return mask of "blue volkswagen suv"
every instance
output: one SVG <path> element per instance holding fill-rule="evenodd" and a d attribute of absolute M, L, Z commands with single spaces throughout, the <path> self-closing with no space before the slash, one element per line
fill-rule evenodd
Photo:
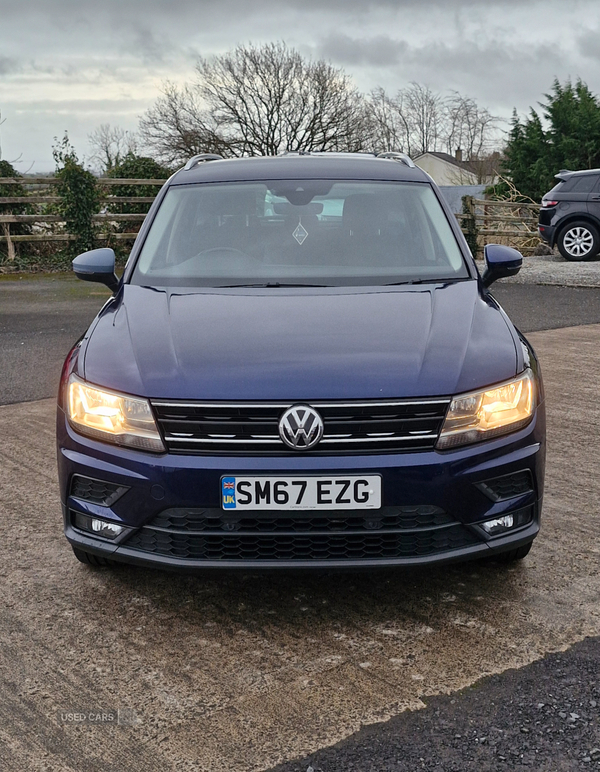
<path fill-rule="evenodd" d="M 495 279 L 517 273 L 523 260 L 517 251 L 492 244 L 486 248 L 486 268 L 480 276 L 457 223 L 430 177 L 401 154 L 288 153 L 282 156 L 224 160 L 212 155 L 196 156 L 166 182 L 149 211 L 120 280 L 114 274 L 114 252 L 96 249 L 74 259 L 74 270 L 81 279 L 106 283 L 114 293 L 66 359 L 61 379 L 57 418 L 59 476 L 66 536 L 79 560 L 95 566 L 117 561 L 172 569 L 373 567 L 414 565 L 495 555 L 512 561 L 526 556 L 539 529 L 545 458 L 545 420 L 542 382 L 534 351 L 487 290 Z"/>

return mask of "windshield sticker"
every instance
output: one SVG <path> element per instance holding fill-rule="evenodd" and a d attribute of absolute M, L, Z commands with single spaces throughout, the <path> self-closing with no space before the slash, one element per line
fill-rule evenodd
<path fill-rule="evenodd" d="M 301 246 L 309 234 L 300 222 L 292 234 L 293 236 Z"/>

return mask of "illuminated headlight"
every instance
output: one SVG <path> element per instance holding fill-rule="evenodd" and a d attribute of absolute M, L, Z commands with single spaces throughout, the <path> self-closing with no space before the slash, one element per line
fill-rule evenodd
<path fill-rule="evenodd" d="M 67 389 L 67 412 L 70 423 L 76 431 L 93 438 L 120 445 L 153 452 L 164 452 L 165 448 L 159 433 L 149 404 L 147 400 L 98 389 L 71 375 Z"/>
<path fill-rule="evenodd" d="M 436 447 L 440 449 L 447 449 L 488 439 L 509 433 L 522 428 L 530 422 L 534 414 L 536 399 L 535 380 L 532 371 L 528 369 L 512 380 L 488 390 L 459 395 L 453 399 L 449 407 Z"/>

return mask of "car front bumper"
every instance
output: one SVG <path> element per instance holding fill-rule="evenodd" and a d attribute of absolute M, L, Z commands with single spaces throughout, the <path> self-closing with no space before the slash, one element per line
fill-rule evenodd
<path fill-rule="evenodd" d="M 316 456 L 231 457 L 176 454 L 152 455 L 88 439 L 72 431 L 61 408 L 57 411 L 58 463 L 66 538 L 76 548 L 96 555 L 133 564 L 179 570 L 221 569 L 364 568 L 419 565 L 477 558 L 507 551 L 530 542 L 538 534 L 543 493 L 545 446 L 545 420 L 543 403 L 527 428 L 506 437 L 455 450 L 368 455 Z M 380 474 L 382 478 L 382 510 L 344 511 L 257 511 L 241 514 L 221 510 L 221 476 L 226 475 L 291 475 Z M 114 541 L 95 536 L 75 526 L 77 513 L 127 527 Z M 84 478 L 117 491 L 115 500 L 102 504 L 73 480 Z M 481 523 L 512 514 L 523 524 L 499 535 L 488 536 Z"/>

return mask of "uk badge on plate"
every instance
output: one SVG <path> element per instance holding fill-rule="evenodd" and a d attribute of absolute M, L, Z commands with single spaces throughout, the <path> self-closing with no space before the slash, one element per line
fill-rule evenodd
<path fill-rule="evenodd" d="M 235 477 L 222 477 L 222 503 L 223 509 L 236 509 L 235 486 Z"/>

